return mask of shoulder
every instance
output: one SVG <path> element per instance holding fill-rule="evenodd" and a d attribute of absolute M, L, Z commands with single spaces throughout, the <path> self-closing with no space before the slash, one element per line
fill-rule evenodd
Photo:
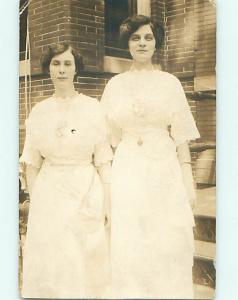
<path fill-rule="evenodd" d="M 170 73 L 164 71 L 156 70 L 155 73 L 157 78 L 156 80 L 158 84 L 158 89 L 161 85 L 162 86 L 166 89 L 168 93 L 174 95 L 174 94 L 183 92 L 183 88 L 181 83 L 179 79 L 174 75 Z"/>
<path fill-rule="evenodd" d="M 98 99 L 90 96 L 85 95 L 81 93 L 76 97 L 76 99 L 75 103 L 78 104 L 82 103 L 86 106 L 90 107 L 95 108 L 99 106 L 99 102 Z"/>
<path fill-rule="evenodd" d="M 116 75 L 115 75 L 109 79 L 106 85 L 106 87 L 110 87 L 108 86 L 112 87 L 115 86 L 115 87 L 123 81 L 126 76 L 126 72 L 122 73 L 120 73 Z"/>
<path fill-rule="evenodd" d="M 174 75 L 168 72 L 159 70 L 156 70 L 154 71 L 156 75 L 160 78 L 164 80 L 166 80 L 170 83 L 180 83 L 179 79 Z"/>
<path fill-rule="evenodd" d="M 54 98 L 50 97 L 48 98 L 47 98 L 35 104 L 33 108 L 32 107 L 32 111 L 37 111 L 44 110 L 44 109 L 49 107 L 50 106 L 51 106 L 53 101 L 51 100 Z"/>
<path fill-rule="evenodd" d="M 48 98 L 43 100 L 35 104 L 32 109 L 29 116 L 34 116 L 35 114 L 44 113 L 47 111 L 49 111 L 49 109 L 52 105 L 53 101 L 52 102 L 52 97 L 50 97 Z"/>
<path fill-rule="evenodd" d="M 86 113 L 90 113 L 90 112 L 94 114 L 96 113 L 100 113 L 101 110 L 100 103 L 97 98 L 91 97 L 83 94 L 79 94 L 77 98 L 76 99 L 75 103 L 77 107 L 81 110 L 83 109 L 84 110 L 88 112 Z"/>
<path fill-rule="evenodd" d="M 104 115 L 102 106 L 98 99 L 93 97 L 87 96 L 83 94 L 79 94 L 78 100 L 78 104 L 79 104 L 75 110 L 76 115 L 77 113 L 78 112 L 86 122 L 90 122 L 90 124 L 96 127 L 99 126 L 99 128 L 104 121 Z"/>
<path fill-rule="evenodd" d="M 43 125 L 41 124 L 46 124 L 51 116 L 53 110 L 52 107 L 53 104 L 52 97 L 50 97 L 46 99 L 41 101 L 34 105 L 26 120 L 25 119 L 25 123 L 30 129 L 30 127 L 33 128 L 38 127 Z"/>

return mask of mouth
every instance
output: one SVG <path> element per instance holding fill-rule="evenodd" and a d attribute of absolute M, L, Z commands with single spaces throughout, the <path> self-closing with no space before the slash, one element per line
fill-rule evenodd
<path fill-rule="evenodd" d="M 56 79 L 61 80 L 67 80 L 67 77 L 59 77 Z"/>
<path fill-rule="evenodd" d="M 140 49 L 136 51 L 142 53 L 148 52 L 148 50 Z"/>

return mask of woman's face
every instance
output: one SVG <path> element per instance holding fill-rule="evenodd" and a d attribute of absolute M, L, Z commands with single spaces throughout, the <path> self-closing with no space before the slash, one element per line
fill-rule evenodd
<path fill-rule="evenodd" d="M 74 57 L 71 52 L 70 49 L 69 49 L 64 52 L 53 57 L 50 63 L 49 68 L 51 78 L 55 87 L 61 87 L 66 86 L 73 83 L 71 82 L 73 82 L 76 71 L 75 62 Z"/>
<path fill-rule="evenodd" d="M 151 60 L 155 50 L 156 41 L 150 26 L 149 24 L 145 25 L 142 25 L 142 26 L 138 28 L 139 29 L 130 35 L 128 46 L 129 44 L 129 50 L 134 61 L 141 63 L 151 62 Z"/>

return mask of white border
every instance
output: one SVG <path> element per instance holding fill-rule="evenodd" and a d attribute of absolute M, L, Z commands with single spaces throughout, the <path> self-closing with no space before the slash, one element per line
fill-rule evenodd
<path fill-rule="evenodd" d="M 232 299 L 237 299 L 238 273 L 238 262 L 237 258 L 238 248 L 238 174 L 238 115 L 238 77 L 237 73 L 238 67 L 238 59 L 237 55 L 238 43 L 237 16 L 238 6 L 238 0 L 217 0 L 218 26 L 217 38 L 218 44 L 217 69 L 218 115 L 218 132 L 217 136 L 218 150 L 218 166 L 217 191 L 218 205 L 217 218 L 218 222 L 217 229 L 218 244 L 217 253 L 217 300 Z M 0 157 L 1 161 L 0 174 L 1 193 L 0 200 L 0 224 L 1 232 L 0 263 L 1 269 L 0 273 L 1 299 L 8 300 L 19 299 L 17 292 L 17 228 L 18 224 L 17 213 L 18 198 L 17 191 L 17 169 L 18 137 L 18 61 L 18 1 L 14 0 L 1 1 L 0 20 L 1 33 L 0 38 L 1 69 L 0 76 L 1 89 L 0 116 L 0 134 L 1 138 Z"/>

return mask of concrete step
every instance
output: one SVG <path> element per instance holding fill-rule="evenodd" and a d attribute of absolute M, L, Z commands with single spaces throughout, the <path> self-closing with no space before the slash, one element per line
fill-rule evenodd
<path fill-rule="evenodd" d="M 195 217 L 201 217 L 212 218 L 216 218 L 216 188 L 214 185 L 213 187 L 204 188 L 200 189 L 197 189 L 197 201 L 194 209 L 194 213 Z"/>
<path fill-rule="evenodd" d="M 213 299 L 215 296 L 215 289 L 207 286 L 196 284 L 194 286 L 194 298 L 197 299 Z"/>
<path fill-rule="evenodd" d="M 195 284 L 198 285 L 198 289 L 200 294 L 198 299 L 211 299 L 215 288 L 216 276 L 216 272 L 214 264 L 215 263 L 216 247 L 216 205 L 215 201 L 216 191 L 216 187 L 209 187 L 201 188 L 197 189 L 197 202 L 194 209 L 195 223 L 196 225 L 194 229 L 195 245 L 195 250 L 193 272 L 193 279 Z"/>
<path fill-rule="evenodd" d="M 215 199 L 216 193 L 216 187 L 205 187 L 207 188 L 203 188 L 197 189 L 197 201 L 194 210 L 195 223 L 194 234 L 195 239 L 215 243 L 216 241 L 216 203 Z"/>
<path fill-rule="evenodd" d="M 194 257 L 198 259 L 206 260 L 210 260 L 214 261 L 216 254 L 216 244 L 214 243 L 197 240 L 195 240 L 195 255 Z"/>
<path fill-rule="evenodd" d="M 195 241 L 195 253 L 194 258 L 193 275 L 193 279 L 195 284 L 203 285 L 214 289 L 215 287 L 216 277 L 215 262 L 216 248 L 215 243 L 208 242 L 202 241 Z"/>

